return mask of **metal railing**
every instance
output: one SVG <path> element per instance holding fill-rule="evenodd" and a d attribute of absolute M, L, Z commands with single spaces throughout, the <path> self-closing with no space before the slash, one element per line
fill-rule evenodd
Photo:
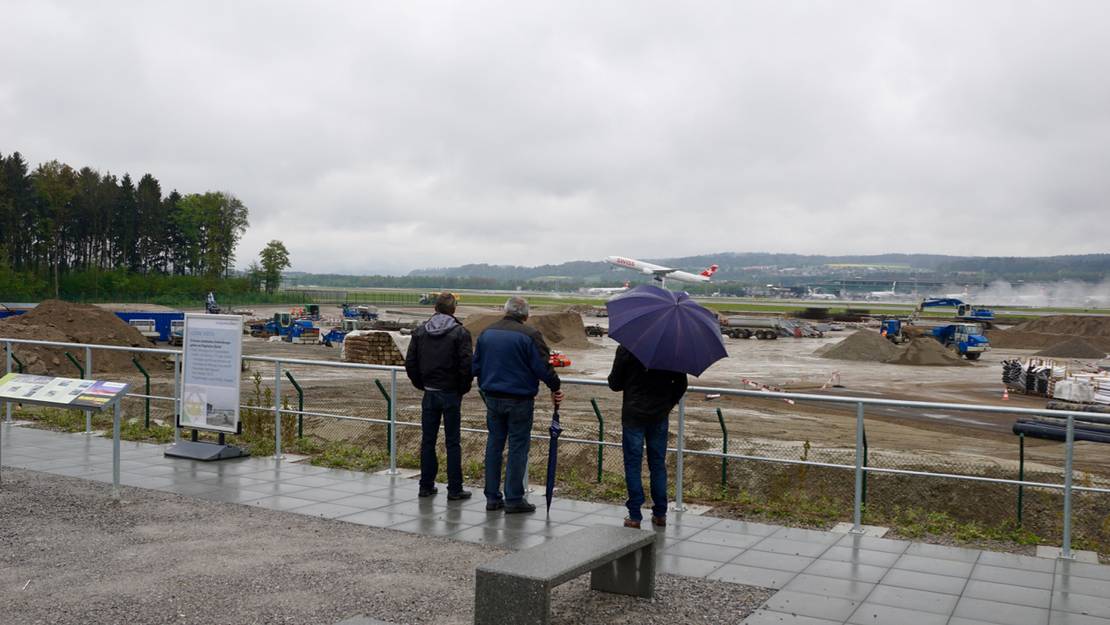
<path fill-rule="evenodd" d="M 691 386 L 677 406 L 677 436 L 674 447 L 668 447 L 667 452 L 675 454 L 675 509 L 684 509 L 684 458 L 690 456 L 715 458 L 722 461 L 740 460 L 826 468 L 852 471 L 854 475 L 852 532 L 861 533 L 865 475 L 870 473 L 937 478 L 1057 490 L 1063 492 L 1063 529 L 1061 558 L 1071 558 L 1072 498 L 1074 492 L 1110 494 L 1110 488 L 1074 485 L 1073 474 L 1075 419 L 1093 423 L 1110 424 L 1110 414 L 1030 408 L 797 393 L 712 387 Z M 875 406 L 1062 418 L 1066 419 L 1066 429 L 1063 483 L 1024 480 L 1024 471 L 1015 479 L 868 466 L 865 457 L 865 408 Z M 855 463 L 847 464 L 736 453 L 689 449 L 685 445 L 686 399 L 693 394 L 741 397 L 760 399 L 787 399 L 797 402 L 830 403 L 855 407 Z M 273 406 L 242 405 L 243 409 L 274 411 L 274 459 L 283 459 L 281 435 L 283 415 L 307 416 L 387 425 L 388 429 L 389 474 L 397 474 L 397 427 L 420 427 L 420 422 L 398 422 L 397 417 L 397 377 L 404 367 L 264 356 L 243 356 L 244 361 L 273 365 Z M 281 383 L 285 366 L 307 366 L 389 373 L 386 419 L 300 409 L 294 410 L 282 406 Z M 180 414 L 180 390 L 182 351 L 172 349 L 126 347 L 1 338 L 0 342 L 5 346 L 7 373 L 12 371 L 13 345 L 34 345 L 58 348 L 82 348 L 86 350 L 87 375 L 91 375 L 92 350 L 159 354 L 173 357 L 174 398 L 130 392 L 126 397 L 173 402 L 174 425 Z M 600 456 L 604 447 L 622 447 L 619 443 L 604 441 L 600 435 L 597 440 L 561 437 L 560 442 L 596 445 Z M 607 388 L 606 381 L 563 377 L 563 385 Z M 486 429 L 463 427 L 462 432 L 488 433 Z M 6 402 L 6 420 L 11 421 L 11 404 Z M 547 440 L 545 435 L 532 433 L 533 440 Z M 180 439 L 180 430 L 175 427 L 175 441 Z M 601 429 L 603 423 L 597 410 Z"/>

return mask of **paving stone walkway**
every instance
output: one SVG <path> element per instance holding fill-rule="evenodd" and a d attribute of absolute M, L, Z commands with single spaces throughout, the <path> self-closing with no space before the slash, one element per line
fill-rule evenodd
<path fill-rule="evenodd" d="M 766 605 L 743 622 L 747 625 L 882 625 L 1110 625 L 1110 566 L 793 528 L 675 513 L 662 533 L 658 571 L 780 589 Z M 443 487 L 435 498 L 418 498 L 415 480 L 330 469 L 264 458 L 250 458 L 208 463 L 163 457 L 164 446 L 123 441 L 121 448 L 121 484 L 200 498 L 323 517 L 351 523 L 521 549 L 593 524 L 619 524 L 626 511 L 618 506 L 556 498 L 549 515 L 540 510 L 529 516 L 486 512 L 480 491 L 469 501 L 447 502 Z M 57 433 L 2 425 L 2 465 L 111 483 L 112 455 L 109 438 Z M 542 495 L 536 493 L 533 501 L 542 504 Z"/>

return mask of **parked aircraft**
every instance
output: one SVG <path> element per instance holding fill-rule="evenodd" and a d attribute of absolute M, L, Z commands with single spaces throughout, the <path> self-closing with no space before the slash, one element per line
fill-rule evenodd
<path fill-rule="evenodd" d="M 597 287 L 582 289 L 585 294 L 599 296 L 605 296 L 618 294 L 627 291 L 630 287 L 630 282 L 626 281 L 622 287 Z"/>
<path fill-rule="evenodd" d="M 867 299 L 872 300 L 892 299 L 897 297 L 896 290 L 897 281 L 894 281 L 889 291 L 872 291 L 867 294 Z"/>

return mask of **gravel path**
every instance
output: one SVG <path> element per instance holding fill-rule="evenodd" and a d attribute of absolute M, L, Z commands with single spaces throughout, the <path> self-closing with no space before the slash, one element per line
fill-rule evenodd
<path fill-rule="evenodd" d="M 474 568 L 506 552 L 495 548 L 231 504 L 221 504 L 125 487 L 122 505 L 111 504 L 107 484 L 5 468 L 0 495 L 0 619 L 5 625 L 42 624 L 285 623 L 330 625 L 359 613 L 392 623 L 472 623 Z M 585 576 L 556 590 L 553 602 L 554 623 L 662 623 L 737 624 L 771 594 L 764 589 L 660 574 L 654 601 L 592 592 Z"/>

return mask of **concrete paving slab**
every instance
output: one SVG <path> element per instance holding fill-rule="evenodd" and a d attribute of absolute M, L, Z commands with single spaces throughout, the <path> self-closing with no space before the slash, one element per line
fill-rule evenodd
<path fill-rule="evenodd" d="M 881 538 L 889 532 L 889 528 L 880 526 L 868 525 L 860 525 L 860 532 L 851 532 L 855 524 L 848 522 L 840 522 L 828 531 L 835 533 L 859 535 L 877 538 Z"/>

